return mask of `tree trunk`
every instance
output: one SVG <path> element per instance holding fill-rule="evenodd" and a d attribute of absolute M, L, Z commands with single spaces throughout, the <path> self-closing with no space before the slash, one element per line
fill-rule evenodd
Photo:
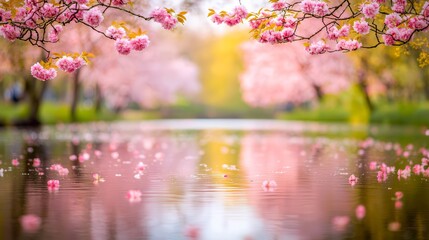
<path fill-rule="evenodd" d="M 28 75 L 24 77 L 24 88 L 26 96 L 28 103 L 28 107 L 29 113 L 27 119 L 23 121 L 16 123 L 18 125 L 40 125 L 40 120 L 39 116 L 40 108 L 43 98 L 43 96 L 46 90 L 48 85 L 48 81 L 39 81 Z"/>
<path fill-rule="evenodd" d="M 80 69 L 77 69 L 73 75 L 72 88 L 72 95 L 70 113 L 70 117 L 72 122 L 76 122 L 77 118 L 77 116 L 76 112 L 79 98 L 80 88 L 79 76 L 80 74 Z"/>
<path fill-rule="evenodd" d="M 368 64 L 366 60 L 364 59 L 361 60 L 362 65 L 358 76 L 358 85 L 364 95 L 365 102 L 371 114 L 374 112 L 375 108 L 375 107 L 369 95 L 367 87 L 367 72 Z"/>
<path fill-rule="evenodd" d="M 370 113 L 370 114 L 374 112 L 375 108 L 370 96 L 369 95 L 366 80 L 367 74 L 365 69 L 361 69 L 359 73 L 358 85 L 364 96 L 366 105 L 367 106 Z"/>
<path fill-rule="evenodd" d="M 320 103 L 323 100 L 324 94 L 322 89 L 321 86 L 318 85 L 313 83 L 312 85 L 316 94 L 318 102 Z"/>
<path fill-rule="evenodd" d="M 95 111 L 98 115 L 100 113 L 102 105 L 103 98 L 101 89 L 98 83 L 96 83 L 95 86 L 95 94 L 94 105 Z"/>

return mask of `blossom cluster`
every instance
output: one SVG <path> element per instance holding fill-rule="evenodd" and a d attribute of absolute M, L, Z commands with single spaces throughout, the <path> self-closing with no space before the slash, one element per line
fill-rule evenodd
<path fill-rule="evenodd" d="M 54 79 L 57 75 L 57 71 L 52 67 L 53 68 L 47 68 L 43 67 L 40 63 L 37 63 L 32 66 L 31 67 L 31 75 L 37 79 L 42 80 L 40 81 L 45 81 Z"/>
<path fill-rule="evenodd" d="M 243 6 L 238 6 L 234 8 L 232 12 L 228 13 L 215 13 L 213 14 L 211 19 L 214 23 L 219 24 L 225 23 L 225 24 L 229 26 L 233 26 L 238 24 L 240 23 L 247 17 L 248 13 L 245 7 Z"/>
<path fill-rule="evenodd" d="M 262 43 L 269 43 L 273 44 L 297 41 L 307 41 L 305 48 L 311 54 L 321 54 L 336 51 L 354 51 L 362 47 L 369 48 L 375 47 L 381 44 L 388 45 L 402 45 L 411 41 L 416 32 L 424 31 L 429 28 L 429 2 L 427 1 L 422 4 L 405 0 L 394 0 L 390 1 L 378 0 L 371 0 L 365 1 L 356 8 L 347 0 L 336 3 L 320 0 L 303 0 L 291 3 L 280 0 L 278 1 L 269 1 L 273 3 L 266 8 L 262 8 L 258 11 L 248 13 L 246 18 L 250 25 L 253 37 Z M 224 23 L 225 19 L 236 15 L 222 11 L 217 13 L 210 9 L 209 15 L 212 21 L 219 24 Z M 365 41 L 365 45 L 359 39 L 363 36 L 368 35 L 373 34 L 370 41 Z M 241 19 L 233 24 L 226 24 L 231 26 L 243 20 Z M 241 6 L 234 9 L 245 8 Z"/>
<path fill-rule="evenodd" d="M 166 9 L 162 8 L 157 8 L 150 13 L 150 17 L 154 19 L 154 21 L 160 23 L 164 29 L 171 30 L 173 29 L 178 22 L 178 20 L 171 15 Z"/>
<path fill-rule="evenodd" d="M 57 60 L 56 65 L 58 68 L 65 72 L 70 73 L 71 73 L 83 66 L 87 64 L 86 63 L 84 59 L 80 57 L 73 58 L 68 56 L 64 56 Z"/>
<path fill-rule="evenodd" d="M 76 23 L 85 25 L 99 33 L 104 33 L 98 29 L 103 22 L 105 13 L 111 8 L 129 15 L 138 17 L 148 21 L 152 20 L 156 22 L 161 23 L 164 28 L 170 30 L 174 28 L 178 22 L 182 23 L 186 20 L 185 16 L 186 12 L 182 12 L 175 14 L 173 9 L 163 8 L 158 8 L 152 11 L 149 17 L 145 17 L 138 13 L 124 7 L 131 2 L 128 0 L 100 0 L 96 1 L 82 0 L 44 1 L 26 0 L 16 4 L 0 3 L 0 36 L 10 41 L 20 40 L 27 41 L 33 45 L 40 47 L 47 52 L 48 63 L 39 62 L 31 66 L 31 74 L 36 78 L 43 81 L 51 80 L 57 76 L 57 69 L 70 73 L 87 64 L 88 59 L 68 54 L 51 58 L 49 48 L 45 43 L 55 43 L 60 41 L 61 34 L 66 26 L 71 23 Z M 140 32 L 136 33 L 132 32 L 122 24 L 113 24 L 114 26 L 108 27 L 104 34 L 108 38 L 115 40 L 115 44 L 116 49 L 120 54 L 127 55 L 133 50 L 140 51 L 148 47 L 150 42 L 148 36 Z"/>
<path fill-rule="evenodd" d="M 329 9 L 327 3 L 323 1 L 315 0 L 303 0 L 301 3 L 301 11 L 307 14 L 311 14 L 315 16 L 321 17 L 325 16 L 329 14 Z"/>

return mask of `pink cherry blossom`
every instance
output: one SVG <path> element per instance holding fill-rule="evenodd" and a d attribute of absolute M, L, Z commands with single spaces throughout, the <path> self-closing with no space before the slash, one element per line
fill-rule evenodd
<path fill-rule="evenodd" d="M 350 220 L 351 219 L 347 216 L 337 216 L 332 219 L 332 223 L 335 230 L 339 231 L 343 231 L 348 224 L 349 224 Z"/>
<path fill-rule="evenodd" d="M 387 172 L 383 171 L 378 171 L 377 174 L 377 180 L 378 182 L 382 182 L 386 181 L 388 177 Z"/>
<path fill-rule="evenodd" d="M 244 19 L 247 17 L 248 13 L 245 7 L 243 6 L 238 6 L 234 8 L 232 12 L 225 16 L 222 16 L 218 14 L 214 14 L 211 19 L 213 23 L 219 24 L 224 23 L 229 26 L 234 26 L 240 23 Z"/>
<path fill-rule="evenodd" d="M 393 28 L 399 26 L 399 25 L 402 21 L 402 17 L 397 13 L 392 13 L 388 15 L 387 15 L 384 22 L 388 28 Z"/>
<path fill-rule="evenodd" d="M 358 49 L 363 45 L 356 40 L 347 40 L 341 39 L 343 40 L 338 41 L 337 45 L 337 49 L 340 50 L 344 50 L 353 51 Z"/>
<path fill-rule="evenodd" d="M 308 52 L 313 55 L 318 54 L 322 54 L 329 50 L 329 46 L 326 45 L 325 41 L 321 40 L 319 40 L 319 41 L 311 43 L 308 47 L 306 47 L 307 52 Z"/>
<path fill-rule="evenodd" d="M 351 184 L 353 186 L 358 182 L 358 178 L 354 175 L 352 174 L 349 178 L 348 180 L 350 185 Z"/>
<path fill-rule="evenodd" d="M 267 192 L 271 192 L 275 191 L 276 187 L 277 189 L 277 185 L 276 181 L 272 180 L 265 180 L 264 182 L 263 180 L 262 186 L 263 190 Z"/>
<path fill-rule="evenodd" d="M 224 23 L 228 25 L 229 26 L 234 26 L 240 23 L 241 20 L 239 18 L 233 17 L 225 17 L 224 19 Z"/>
<path fill-rule="evenodd" d="M 157 8 L 150 13 L 150 17 L 152 17 L 153 18 L 155 22 L 161 23 L 161 24 L 165 29 L 169 30 L 173 29 L 178 22 L 178 20 L 170 15 L 167 11 L 166 9 L 161 8 Z"/>
<path fill-rule="evenodd" d="M 312 14 L 314 10 L 314 1 L 312 0 L 303 0 L 301 3 L 301 10 L 305 13 Z"/>
<path fill-rule="evenodd" d="M 58 14 L 60 10 L 59 8 L 50 3 L 44 3 L 42 9 L 41 7 L 40 12 L 44 18 L 53 18 L 58 15 Z"/>
<path fill-rule="evenodd" d="M 289 16 L 285 17 L 279 17 L 275 19 L 275 24 L 278 26 L 282 26 L 286 28 L 295 28 L 297 24 L 298 20 L 296 18 Z"/>
<path fill-rule="evenodd" d="M 236 6 L 233 10 L 234 17 L 235 17 L 241 20 L 247 17 L 248 13 L 245 7 L 241 5 L 240 6 Z"/>
<path fill-rule="evenodd" d="M 383 34 L 385 35 L 382 35 L 383 40 L 385 45 L 388 46 L 390 46 L 394 44 L 395 42 L 395 41 L 392 35 L 388 34 Z"/>
<path fill-rule="evenodd" d="M 369 169 L 372 170 L 376 170 L 377 166 L 377 162 L 373 161 L 371 161 L 369 165 Z"/>
<path fill-rule="evenodd" d="M 0 9 L 0 19 L 2 19 L 2 21 L 6 21 L 11 19 L 11 11 L 7 11 L 1 8 Z"/>
<path fill-rule="evenodd" d="M 54 42 L 58 42 L 59 40 L 59 34 L 62 32 L 63 28 L 61 25 L 55 25 L 52 30 L 48 33 L 48 37 L 49 41 Z"/>
<path fill-rule="evenodd" d="M 66 168 L 62 168 L 58 170 L 58 174 L 61 176 L 65 176 L 69 174 L 69 170 Z"/>
<path fill-rule="evenodd" d="M 142 195 L 141 191 L 137 190 L 129 190 L 127 193 L 126 197 L 130 203 L 140 202 L 141 201 L 141 197 Z"/>
<path fill-rule="evenodd" d="M 406 0 L 393 0 L 392 10 L 399 13 L 403 13 L 405 10 L 406 4 Z"/>
<path fill-rule="evenodd" d="M 421 16 L 411 18 L 408 22 L 408 27 L 412 29 L 421 30 L 422 30 L 428 27 L 428 20 Z"/>
<path fill-rule="evenodd" d="M 329 9 L 327 3 L 322 1 L 314 0 L 303 0 L 301 3 L 301 10 L 305 13 L 312 14 L 316 16 L 324 16 L 328 14 L 329 13 Z"/>
<path fill-rule="evenodd" d="M 124 37 L 125 37 L 126 33 L 125 29 L 121 27 L 117 28 L 113 26 L 109 26 L 105 33 L 106 33 L 107 36 L 113 38 L 115 40 L 120 39 Z"/>
<path fill-rule="evenodd" d="M 36 168 L 36 167 L 40 167 L 41 163 L 41 160 L 39 158 L 35 158 L 34 157 L 32 166 Z"/>
<path fill-rule="evenodd" d="M 58 190 L 60 186 L 60 184 L 59 180 L 49 180 L 47 183 L 48 190 Z"/>
<path fill-rule="evenodd" d="M 139 162 L 136 168 L 136 171 L 141 172 L 142 172 L 146 169 L 147 165 L 142 162 Z"/>
<path fill-rule="evenodd" d="M 287 6 L 286 2 L 282 1 L 279 1 L 272 4 L 272 9 L 275 10 L 280 10 L 286 7 Z"/>
<path fill-rule="evenodd" d="M 189 239 L 193 239 L 194 240 L 199 239 L 200 233 L 200 229 L 194 226 L 188 226 L 185 231 L 185 236 L 189 238 Z"/>
<path fill-rule="evenodd" d="M 0 35 L 9 40 L 9 41 L 13 41 L 18 38 L 21 34 L 21 30 L 17 27 L 13 26 L 9 24 L 5 24 L 5 25 L 0 26 Z"/>
<path fill-rule="evenodd" d="M 355 212 L 357 219 L 361 220 L 362 219 L 364 218 L 366 214 L 366 210 L 364 206 L 362 205 L 358 205 L 355 211 Z"/>
<path fill-rule="evenodd" d="M 23 22 L 27 16 L 29 11 L 28 11 L 26 7 L 18 7 L 14 19 L 16 21 Z M 0 8 L 0 18 L 1 16 L 1 11 L 2 11 Z"/>
<path fill-rule="evenodd" d="M 112 0 L 112 4 L 115 6 L 121 6 L 125 5 L 130 1 L 126 0 Z"/>
<path fill-rule="evenodd" d="M 380 6 L 377 2 L 373 2 L 368 4 L 363 4 L 361 7 L 362 14 L 364 14 L 365 18 L 373 19 L 379 12 Z"/>
<path fill-rule="evenodd" d="M 125 38 L 121 39 L 117 39 L 115 43 L 116 50 L 121 54 L 123 55 L 127 55 L 131 52 L 132 48 L 130 41 L 128 39 L 124 39 Z"/>
<path fill-rule="evenodd" d="M 346 24 L 339 29 L 337 27 L 333 26 L 330 28 L 329 27 L 328 35 L 328 39 L 332 40 L 336 40 L 339 38 L 346 37 L 349 35 L 350 31 L 350 25 Z"/>
<path fill-rule="evenodd" d="M 40 228 L 42 222 L 40 218 L 40 217 L 37 216 L 33 214 L 28 214 L 20 217 L 20 222 L 23 230 L 28 233 L 36 233 Z"/>
<path fill-rule="evenodd" d="M 74 71 L 75 71 L 73 63 L 74 59 L 72 57 L 66 56 L 64 56 L 57 60 L 56 65 L 57 67 L 66 72 L 70 73 Z"/>
<path fill-rule="evenodd" d="M 316 16 L 320 16 L 320 17 L 328 15 L 329 11 L 329 9 L 327 3 L 323 1 L 314 1 L 316 2 L 314 8 L 313 14 Z"/>
<path fill-rule="evenodd" d="M 40 63 L 35 63 L 37 64 L 32 65 L 31 70 L 31 75 L 36 78 L 42 81 L 50 80 L 54 79 L 57 75 L 57 71 L 53 68 L 46 69 L 41 66 Z"/>
<path fill-rule="evenodd" d="M 353 29 L 358 33 L 364 35 L 368 34 L 370 32 L 370 28 L 367 22 L 363 18 L 359 21 L 355 21 L 353 25 Z"/>
<path fill-rule="evenodd" d="M 105 182 L 105 179 L 101 177 L 101 175 L 97 173 L 95 173 L 92 175 L 94 180 L 93 183 L 93 184 L 97 185 L 101 182 Z"/>
<path fill-rule="evenodd" d="M 413 173 L 417 175 L 420 175 L 421 173 L 423 169 L 424 171 L 424 169 L 421 165 L 415 164 L 417 165 L 414 165 L 413 169 Z"/>
<path fill-rule="evenodd" d="M 20 164 L 18 159 L 14 158 L 13 160 L 12 158 L 12 165 L 16 167 L 17 166 Z"/>
<path fill-rule="evenodd" d="M 79 68 L 86 64 L 86 62 L 80 57 L 78 57 L 74 59 L 71 57 L 68 56 L 64 56 L 57 60 L 56 65 L 58 68 L 68 73 L 72 73 L 73 72 Z"/>
<path fill-rule="evenodd" d="M 401 200 L 403 197 L 403 192 L 397 191 L 396 193 L 395 191 L 395 196 L 396 200 Z"/>
<path fill-rule="evenodd" d="M 411 170 L 410 166 L 407 166 L 403 169 L 398 169 L 397 174 L 398 175 L 398 179 L 402 179 L 400 178 L 406 179 L 410 177 L 411 175 Z"/>
<path fill-rule="evenodd" d="M 83 20 L 83 17 L 84 13 L 88 11 L 89 7 L 84 4 L 77 5 L 77 7 L 74 3 L 69 9 L 70 10 L 69 15 L 70 13 L 70 19 L 71 19 L 75 18 L 79 20 Z"/>
<path fill-rule="evenodd" d="M 132 49 L 137 51 L 141 51 L 148 47 L 150 43 L 150 41 L 147 35 L 140 35 L 130 40 L 131 45 Z"/>
<path fill-rule="evenodd" d="M 396 200 L 394 205 L 395 207 L 395 209 L 402 209 L 403 205 L 403 202 L 399 200 Z"/>
<path fill-rule="evenodd" d="M 221 15 L 217 14 L 213 14 L 211 18 L 212 22 L 218 24 L 222 24 L 224 21 L 224 19 Z"/>
<path fill-rule="evenodd" d="M 83 15 L 83 21 L 88 24 L 92 26 L 92 27 L 96 27 L 100 25 L 100 24 L 104 19 L 104 18 L 101 11 L 97 8 L 91 8 L 90 10 L 86 11 L 85 12 Z"/>

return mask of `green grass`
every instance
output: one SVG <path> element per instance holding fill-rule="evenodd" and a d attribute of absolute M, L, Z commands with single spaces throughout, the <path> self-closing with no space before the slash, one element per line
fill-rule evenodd
<path fill-rule="evenodd" d="M 429 126 L 429 103 L 397 103 L 392 105 L 382 104 L 378 104 L 375 111 L 371 114 L 367 120 L 361 118 L 361 122 L 355 122 L 356 123 L 372 123 L 386 125 L 406 125 L 425 126 Z M 292 120 L 328 122 L 354 122 L 352 119 L 354 115 L 359 115 L 359 111 L 353 112 L 341 107 L 332 108 L 322 105 L 311 109 L 297 109 L 294 111 L 277 114 L 277 119 Z"/>
<path fill-rule="evenodd" d="M 67 123 L 71 123 L 70 113 L 70 109 L 69 105 L 63 103 L 59 104 L 54 103 L 50 102 L 46 102 L 42 104 L 40 111 L 40 119 L 43 124 Z M 0 123 L 7 125 L 11 125 L 15 122 L 25 119 L 28 114 L 28 111 L 26 106 L 22 104 L 17 105 L 5 103 L 0 103 Z M 77 122 L 102 121 L 109 121 L 116 120 L 118 116 L 106 110 L 101 111 L 100 113 L 96 113 L 92 107 L 88 106 L 79 106 L 77 110 Z"/>
<path fill-rule="evenodd" d="M 320 107 L 313 109 L 297 109 L 291 112 L 281 113 L 277 114 L 277 118 L 285 120 L 292 120 L 309 121 L 332 122 L 348 122 L 350 118 L 350 114 L 346 110 L 337 108 L 338 109 L 332 109 Z"/>

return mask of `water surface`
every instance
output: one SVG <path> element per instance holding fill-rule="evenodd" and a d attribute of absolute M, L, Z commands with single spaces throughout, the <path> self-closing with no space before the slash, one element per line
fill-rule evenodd
<path fill-rule="evenodd" d="M 174 120 L 137 123 L 62 125 L 34 130 L 0 130 L 0 239 L 429 239 L 429 173 L 424 158 L 429 156 L 426 149 L 429 137 L 425 136 L 424 129 L 375 127 L 358 127 L 273 121 L 233 120 Z M 40 218 L 40 227 L 30 230 L 23 225 L 22 216 L 30 214 Z M 383 179 L 377 178 L 378 172 L 383 170 L 383 165 L 396 168 Z M 48 180 L 60 180 L 59 189 L 50 189 L 47 185 Z M 356 216 L 356 209 L 360 204 L 365 208 L 365 215 Z M 411 167 L 410 174 L 397 173 L 398 169 L 406 169 L 406 165 Z M 349 182 L 351 174 L 358 178 L 356 185 Z M 272 181 L 277 186 L 263 186 L 264 181 Z M 142 195 L 129 197 L 130 189 Z M 421 172 L 413 171 L 415 165 L 421 165 Z M 40 167 L 33 163 L 40 159 Z"/>

